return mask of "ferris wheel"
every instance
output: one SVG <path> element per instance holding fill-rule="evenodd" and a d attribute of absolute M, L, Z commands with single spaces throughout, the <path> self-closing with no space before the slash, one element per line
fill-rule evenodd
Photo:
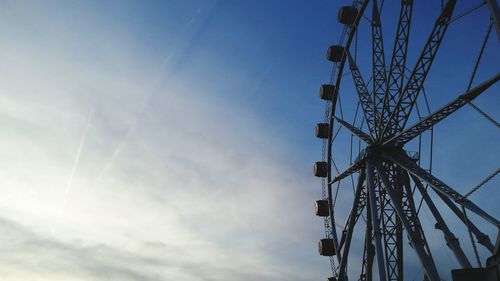
<path fill-rule="evenodd" d="M 328 281 L 363 280 L 402 281 L 408 265 L 403 260 L 407 252 L 412 252 L 419 264 L 424 280 L 437 281 L 443 280 L 438 270 L 440 263 L 434 259 L 427 234 L 422 225 L 422 207 L 427 209 L 436 227 L 441 233 L 440 241 L 454 257 L 459 268 L 452 270 L 452 280 L 500 280 L 500 234 L 491 240 L 471 216 L 484 221 L 499 232 L 500 222 L 469 199 L 470 195 L 499 173 L 498 168 L 467 193 L 461 194 L 423 164 L 422 146 L 428 146 L 426 156 L 432 164 L 433 127 L 464 106 L 470 105 L 498 128 L 500 124 L 471 102 L 489 90 L 500 78 L 500 65 L 493 75 L 482 81 L 475 81 L 477 70 L 488 40 L 500 39 L 500 12 L 496 0 L 486 0 L 463 11 L 455 12 L 456 0 L 449 0 L 445 3 L 436 1 L 439 14 L 430 33 L 413 67 L 407 64 L 407 58 L 412 52 L 408 46 L 414 1 L 402 0 L 391 55 L 386 62 L 381 17 L 384 1 L 355 0 L 351 6 L 340 7 L 337 18 L 343 29 L 339 43 L 328 48 L 326 58 L 334 64 L 330 83 L 320 86 L 320 98 L 326 102 L 324 121 L 316 125 L 316 137 L 322 140 L 322 160 L 314 163 L 314 175 L 322 179 L 322 199 L 316 201 L 315 214 L 324 219 L 325 237 L 319 241 L 319 254 L 330 258 L 332 274 Z M 488 9 L 489 25 L 477 52 L 474 63 L 466 90 L 434 112 L 430 111 L 424 85 L 449 25 L 477 9 Z M 333 148 L 341 129 L 351 135 L 350 145 L 344 149 L 351 154 L 346 170 L 339 170 Z M 346 83 L 353 83 L 357 98 L 354 120 L 344 120 L 340 95 Z M 371 62 L 357 60 L 358 30 L 364 20 L 370 27 Z M 443 205 L 467 230 L 470 241 L 459 241 L 442 212 Z M 343 181 L 352 182 L 352 193 L 347 197 L 339 184 Z M 349 201 L 350 210 L 343 212 L 335 208 L 339 200 Z M 371 64 L 371 77 L 363 77 L 359 64 Z M 361 232 L 364 239 L 362 246 L 352 244 L 354 234 Z M 484 261 L 477 252 L 481 246 L 492 256 Z M 473 253 L 466 254 L 464 243 L 472 243 Z M 407 149 L 412 142 L 418 151 Z M 424 106 L 419 109 L 418 100 L 423 101 Z M 385 5 L 396 4 L 386 1 Z M 430 140 L 423 141 L 424 136 Z"/>

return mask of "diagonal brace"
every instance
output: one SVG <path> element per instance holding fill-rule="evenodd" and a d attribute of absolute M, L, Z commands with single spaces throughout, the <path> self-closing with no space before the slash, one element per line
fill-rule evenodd
<path fill-rule="evenodd" d="M 388 140 L 383 144 L 394 144 L 398 146 L 401 146 L 418 136 L 465 105 L 477 97 L 497 82 L 500 78 L 500 73 L 497 73 L 496 75 L 473 89 L 461 95 L 441 108 L 398 135 Z"/>

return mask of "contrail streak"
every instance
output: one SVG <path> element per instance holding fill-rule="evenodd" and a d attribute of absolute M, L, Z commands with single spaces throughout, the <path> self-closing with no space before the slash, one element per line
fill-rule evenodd
<path fill-rule="evenodd" d="M 163 76 L 167 73 L 168 67 L 170 63 L 173 59 L 176 53 L 172 51 L 163 59 L 160 65 L 159 69 L 153 77 L 152 81 L 149 87 L 146 87 L 144 93 L 148 93 L 144 101 L 140 107 L 139 111 L 133 119 L 129 126 L 125 135 L 120 141 L 115 148 L 110 158 L 106 163 L 96 179 L 96 182 L 100 182 L 104 176 L 113 165 L 116 160 L 126 145 L 129 139 L 134 133 L 139 122 L 145 111 L 156 94 L 155 89 L 162 80 Z M 198 20 L 201 15 L 203 11 L 203 6 L 200 6 L 193 15 L 183 28 L 181 34 L 190 27 Z"/>
<path fill-rule="evenodd" d="M 144 106 L 137 115 L 132 121 L 128 129 L 126 134 L 120 141 L 114 150 L 112 155 L 110 159 L 106 163 L 96 179 L 97 182 L 99 182 L 107 172 L 114 163 L 117 158 L 125 146 L 127 141 L 134 132 L 137 124 L 144 111 L 147 106 Z M 152 96 L 152 93 L 147 100 L 147 105 Z"/>
<path fill-rule="evenodd" d="M 71 189 L 74 177 L 80 158 L 83 147 L 87 137 L 87 133 L 91 123 L 91 119 L 93 114 L 94 109 L 92 107 L 89 112 L 85 128 L 80 141 L 72 168 L 66 187 L 64 195 L 63 207 L 65 207 L 70 190 Z"/>
<path fill-rule="evenodd" d="M 154 76 L 153 81 L 151 82 L 149 87 L 145 87 L 146 89 L 142 92 L 147 93 L 146 97 L 143 101 L 139 108 L 139 112 L 133 117 L 132 121 L 129 126 L 125 135 L 119 142 L 115 148 L 110 158 L 106 163 L 96 179 L 96 182 L 100 182 L 109 169 L 110 169 L 121 152 L 129 139 L 135 131 L 140 119 L 143 115 L 145 111 L 148 107 L 155 94 L 154 88 L 158 85 L 161 80 L 163 72 L 165 73 L 168 62 L 172 58 L 172 54 L 169 54 L 163 61 L 160 68 Z"/>
<path fill-rule="evenodd" d="M 64 192 L 62 205 L 59 210 L 57 218 L 59 219 L 66 206 L 70 192 L 73 182 L 74 177 L 78 166 L 81 155 L 87 136 L 88 130 L 90 126 L 92 117 L 94 110 L 91 106 L 87 119 L 86 123 L 76 154 L 72 167 Z M 55 225 L 51 228 L 51 233 L 54 235 Z"/>

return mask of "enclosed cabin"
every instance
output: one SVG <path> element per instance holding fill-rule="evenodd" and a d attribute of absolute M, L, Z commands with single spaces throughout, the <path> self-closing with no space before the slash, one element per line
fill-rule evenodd
<path fill-rule="evenodd" d="M 333 100 L 335 93 L 335 86 L 330 84 L 322 84 L 319 91 L 319 95 L 322 100 L 331 101 Z"/>
<path fill-rule="evenodd" d="M 327 139 L 329 136 L 329 124 L 327 123 L 318 123 L 315 128 L 315 136 L 318 138 L 323 139 Z"/>
<path fill-rule="evenodd" d="M 338 21 L 343 24 L 347 25 L 351 25 L 355 22 L 358 12 L 356 8 L 352 6 L 343 6 L 345 7 L 341 7 L 338 12 Z"/>
<path fill-rule="evenodd" d="M 323 178 L 327 177 L 328 167 L 328 166 L 327 162 L 321 161 L 317 161 L 319 162 L 315 162 L 313 166 L 313 172 L 316 177 L 320 177 Z"/>
<path fill-rule="evenodd" d="M 317 200 L 315 204 L 315 212 L 316 216 L 325 217 L 329 216 L 329 205 L 327 200 Z"/>
<path fill-rule="evenodd" d="M 326 239 L 321 239 L 318 244 L 318 251 L 320 255 L 325 256 L 332 256 L 336 255 L 336 253 L 333 239 L 325 238 Z"/>

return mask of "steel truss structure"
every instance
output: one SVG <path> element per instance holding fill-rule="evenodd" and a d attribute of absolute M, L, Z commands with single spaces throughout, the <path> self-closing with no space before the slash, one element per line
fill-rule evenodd
<path fill-rule="evenodd" d="M 404 149 L 405 145 L 415 139 L 485 92 L 500 79 L 500 72 L 471 89 L 470 84 L 467 91 L 434 112 L 430 113 L 411 126 L 406 126 L 430 71 L 453 15 L 457 0 L 448 0 L 443 6 L 431 32 L 412 70 L 408 72 L 407 57 L 413 6 L 413 0 L 402 0 L 390 64 L 386 65 L 380 5 L 376 0 L 371 0 L 371 17 L 368 0 L 355 0 L 351 6 L 340 8 L 339 21 L 345 25 L 340 44 L 330 50 L 342 50 L 337 56 L 329 54 L 329 58 L 334 64 L 330 88 L 333 92 L 331 96 L 322 96 L 327 102 L 324 124 L 328 131 L 324 134 L 317 132 L 317 136 L 323 139 L 323 161 L 315 164 L 315 175 L 323 179 L 323 200 L 317 201 L 316 215 L 324 217 L 326 238 L 320 242 L 320 254 L 330 257 L 333 276 L 327 280 L 348 280 L 348 262 L 356 225 L 365 235 L 359 274 L 357 280 L 403 281 L 404 272 L 404 259 L 405 240 L 409 243 L 419 262 L 424 275 L 424 280 L 440 281 L 438 267 L 433 257 L 419 217 L 420 204 L 427 206 L 449 249 L 462 269 L 472 269 L 473 264 L 462 248 L 457 238 L 436 206 L 440 204 L 450 209 L 484 248 L 493 254 L 495 247 L 489 237 L 480 230 L 467 216 L 466 210 L 475 214 L 500 229 L 499 221 L 427 170 L 420 166 L 419 159 Z M 346 129 L 366 145 L 346 171 L 331 171 L 335 164 L 332 154 L 332 145 L 338 132 L 334 130 L 336 125 Z M 362 75 L 351 51 L 351 46 L 362 19 L 368 19 L 371 27 L 372 67 L 371 90 Z M 340 87 L 345 75 L 346 63 L 354 84 L 366 130 L 336 115 Z M 337 234 L 334 207 L 340 180 L 357 176 L 356 187 L 353 182 L 354 199 L 344 229 Z M 499 17 L 498 6 L 495 0 L 489 0 L 485 6 L 490 8 L 491 24 L 499 31 L 498 21 Z M 360 221 L 364 221 L 365 229 L 359 228 Z M 480 59 L 480 55 L 472 76 L 472 81 Z M 422 202 L 415 202 L 417 192 Z"/>

